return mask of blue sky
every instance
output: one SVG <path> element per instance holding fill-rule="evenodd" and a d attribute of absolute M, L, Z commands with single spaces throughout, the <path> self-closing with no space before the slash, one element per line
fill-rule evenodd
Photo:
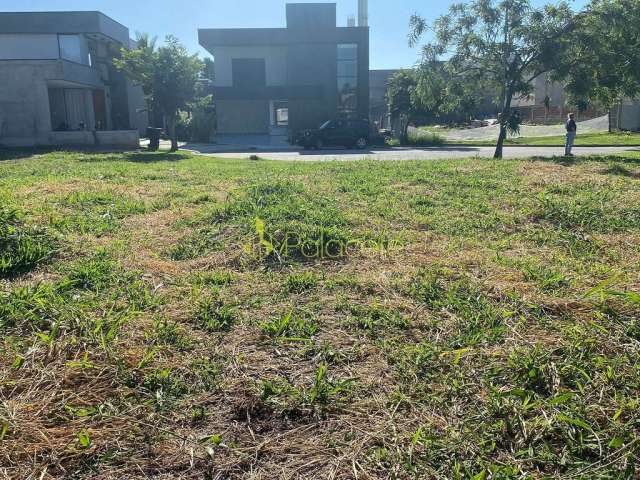
<path fill-rule="evenodd" d="M 199 46 L 197 40 L 197 28 L 269 27 L 281 27 L 285 25 L 285 0 L 0 0 L 0 11 L 97 10 L 101 11 L 128 27 L 133 38 L 135 31 L 148 32 L 161 38 L 168 34 L 173 34 L 181 40 L 190 51 L 206 54 Z M 408 20 L 411 14 L 417 13 L 431 20 L 445 12 L 452 0 L 369 0 L 369 22 L 371 29 L 370 39 L 371 45 L 370 64 L 372 69 L 410 67 L 418 58 L 419 50 L 407 47 Z M 334 0 L 337 4 L 338 26 L 345 26 L 349 15 L 357 14 L 357 0 Z M 585 4 L 587 0 L 574 0 L 573 4 L 577 8 Z M 537 4 L 543 4 L 545 0 L 533 0 Z M 294 0 L 302 3 L 308 0 Z"/>

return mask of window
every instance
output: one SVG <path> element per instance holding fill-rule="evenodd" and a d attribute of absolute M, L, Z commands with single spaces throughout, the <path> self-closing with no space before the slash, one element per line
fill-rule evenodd
<path fill-rule="evenodd" d="M 248 88 L 255 87 L 264 87 L 266 84 L 266 68 L 264 59 L 232 59 L 232 79 L 234 87 Z"/>
<path fill-rule="evenodd" d="M 52 129 L 54 131 L 79 131 L 89 129 L 93 127 L 90 117 L 89 98 L 90 100 L 90 90 L 71 88 L 51 88 L 48 90 Z"/>
<path fill-rule="evenodd" d="M 88 52 L 85 45 L 83 45 L 82 38 L 78 35 L 59 35 L 58 38 L 60 53 L 61 58 L 69 61 L 86 65 L 91 65 Z"/>
<path fill-rule="evenodd" d="M 288 101 L 270 101 L 271 108 L 271 125 L 275 127 L 287 127 L 289 122 L 289 118 Z"/>
<path fill-rule="evenodd" d="M 354 112 L 357 108 L 358 67 L 358 48 L 357 44 L 338 44 L 337 49 L 337 78 L 338 100 L 338 110 L 342 112 Z"/>

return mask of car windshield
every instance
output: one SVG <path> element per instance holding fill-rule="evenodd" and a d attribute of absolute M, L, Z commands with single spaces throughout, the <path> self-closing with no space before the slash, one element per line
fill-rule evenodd
<path fill-rule="evenodd" d="M 331 120 L 329 120 L 325 122 L 319 127 L 319 129 L 323 129 L 328 128 L 331 123 Z"/>

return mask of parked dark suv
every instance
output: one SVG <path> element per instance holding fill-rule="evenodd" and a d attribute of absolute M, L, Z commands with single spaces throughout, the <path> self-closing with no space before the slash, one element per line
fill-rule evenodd
<path fill-rule="evenodd" d="M 302 131 L 296 140 L 296 144 L 302 146 L 306 149 L 314 148 L 321 149 L 327 146 L 334 146 L 355 147 L 361 149 L 366 148 L 369 142 L 370 128 L 368 120 L 345 120 L 339 119 L 326 121 L 317 129 L 313 129 Z"/>

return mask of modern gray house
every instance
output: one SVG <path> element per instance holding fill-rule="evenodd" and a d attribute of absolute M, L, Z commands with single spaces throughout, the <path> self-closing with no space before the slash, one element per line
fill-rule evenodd
<path fill-rule="evenodd" d="M 301 129 L 314 128 L 329 119 L 341 117 L 369 118 L 369 30 L 366 20 L 366 2 L 361 1 L 359 26 L 336 27 L 336 5 L 332 3 L 294 3 L 286 5 L 286 28 L 218 29 L 199 29 L 199 43 L 214 56 L 216 68 L 214 84 L 214 96 L 216 100 L 219 136 L 239 134 L 278 137 L 291 136 Z"/>
<path fill-rule="evenodd" d="M 81 145 L 138 146 L 138 132 L 146 129 L 147 121 L 142 92 L 112 66 L 112 60 L 122 47 L 131 47 L 128 29 L 100 12 L 86 11 L 69 12 L 0 12 L 0 145 L 13 146 L 57 145 Z"/>

